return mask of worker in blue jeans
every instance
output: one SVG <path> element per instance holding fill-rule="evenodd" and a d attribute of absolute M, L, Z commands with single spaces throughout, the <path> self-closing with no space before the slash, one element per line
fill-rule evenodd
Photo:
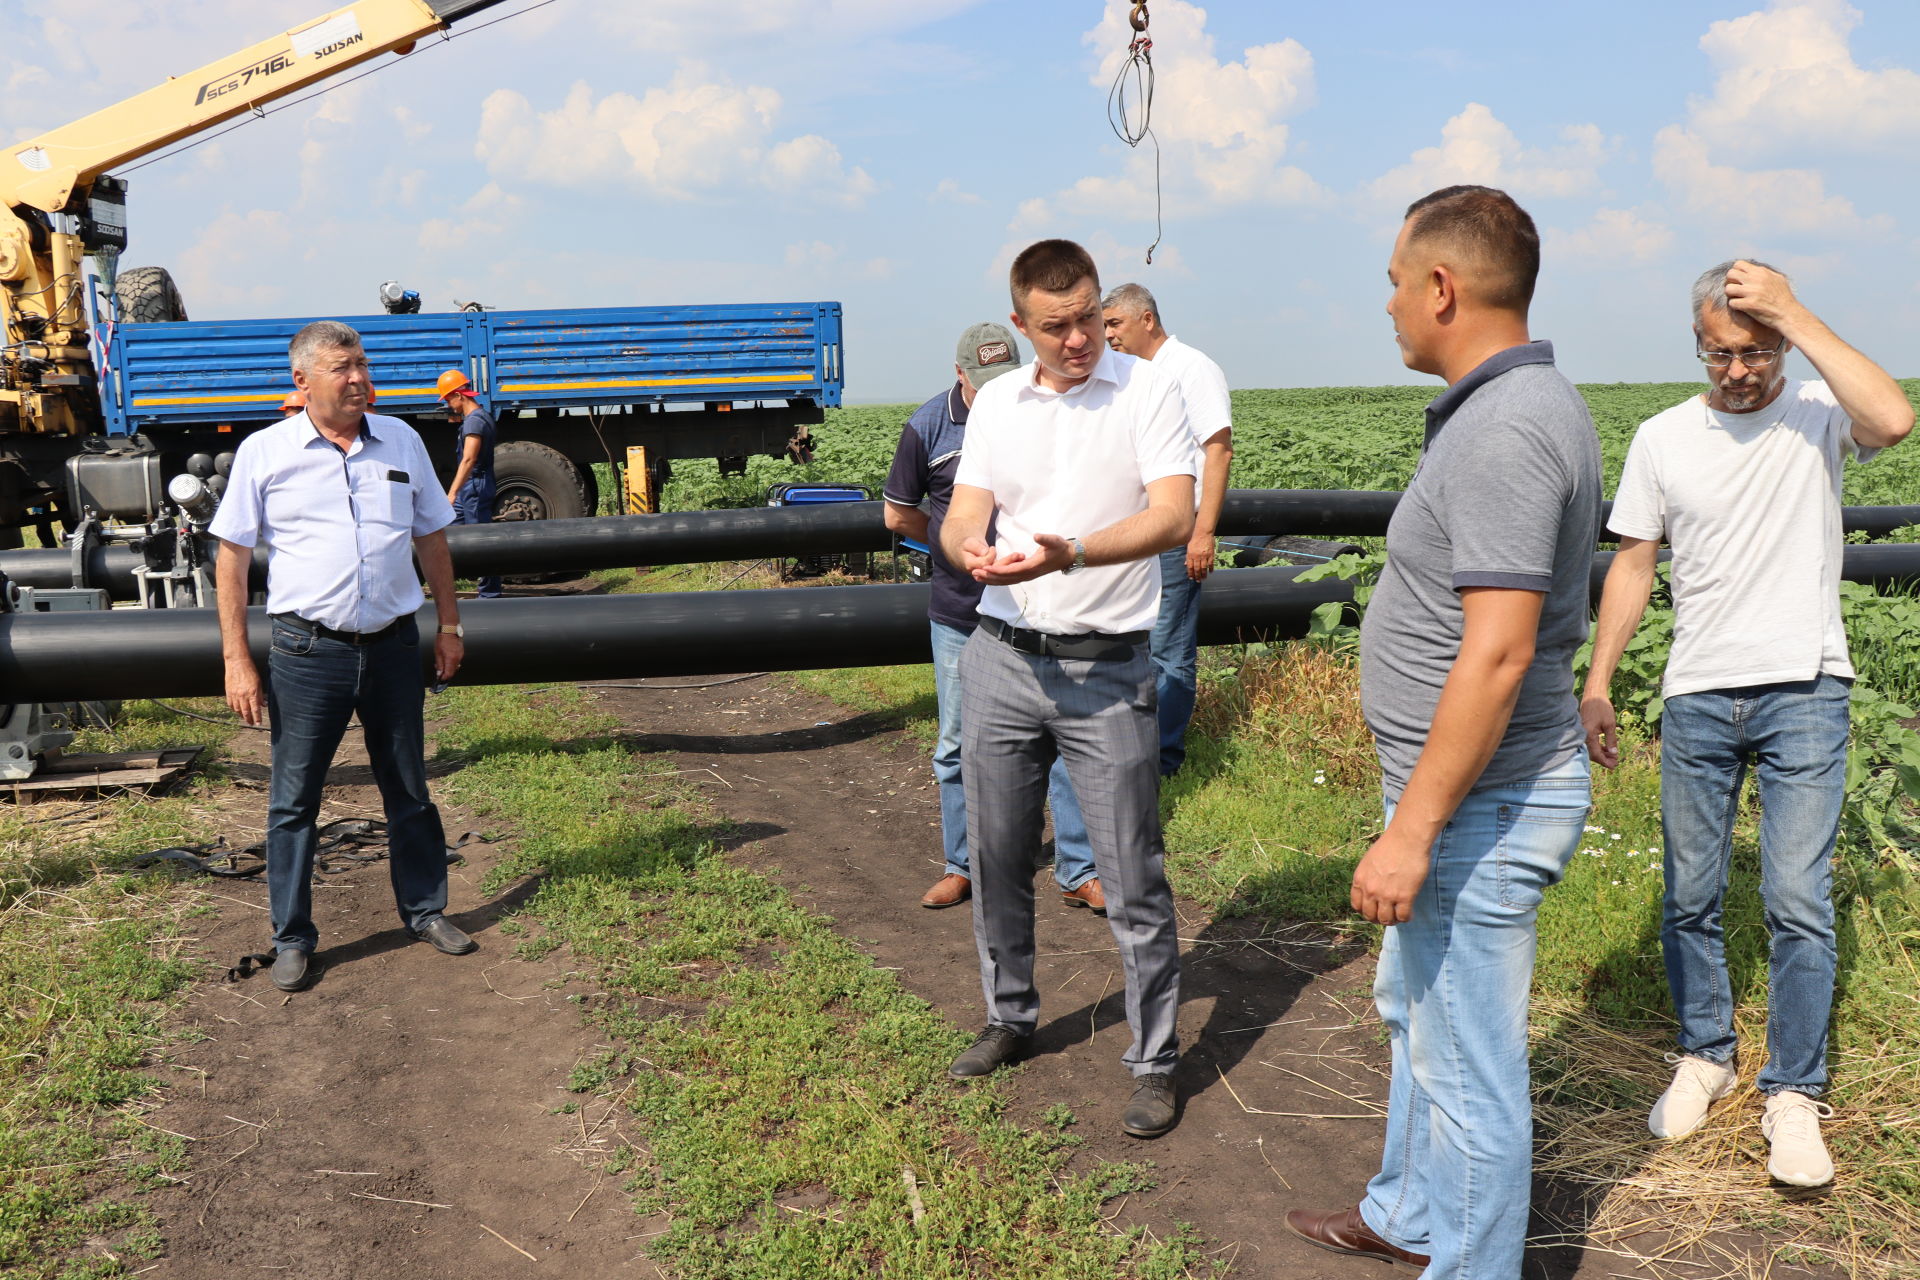
<path fill-rule="evenodd" d="M 977 624 L 982 585 L 950 566 L 939 549 L 939 528 L 947 508 L 960 459 L 968 413 L 977 390 L 998 375 L 1019 369 L 1021 356 L 1014 335 L 1002 325 L 988 323 L 971 326 L 961 337 L 956 356 L 954 385 L 928 401 L 907 421 L 884 487 L 885 517 L 888 529 L 931 546 L 932 596 L 929 612 L 938 708 L 938 737 L 931 762 L 939 789 L 945 864 L 943 874 L 921 899 L 922 906 L 937 910 L 969 901 L 972 896 L 965 797 L 961 774 L 960 655 Z M 1105 898 L 1094 868 L 1089 834 L 1062 762 L 1056 760 L 1048 783 L 1055 833 L 1054 873 L 1065 904 L 1106 914 Z"/>
<path fill-rule="evenodd" d="M 447 489 L 447 498 L 455 511 L 457 524 L 487 524 L 493 521 L 496 494 L 494 460 L 497 431 L 494 419 L 472 393 L 471 381 L 458 369 L 449 369 L 441 374 L 436 388 L 453 421 L 459 423 L 459 455 L 454 476 Z M 476 593 L 479 598 L 498 598 L 503 595 L 501 578 L 487 575 L 476 580 Z"/>

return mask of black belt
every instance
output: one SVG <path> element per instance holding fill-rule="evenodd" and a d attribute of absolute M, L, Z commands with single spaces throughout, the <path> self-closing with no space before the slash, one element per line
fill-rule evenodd
<path fill-rule="evenodd" d="M 269 615 L 275 622 L 283 622 L 321 638 L 325 638 L 353 645 L 368 645 L 384 640 L 396 634 L 405 618 L 396 619 L 383 628 L 372 632 L 355 632 L 341 631 L 313 622 L 290 613 Z"/>
<path fill-rule="evenodd" d="M 1133 658 L 1137 647 L 1148 640 L 1150 633 L 1144 630 L 1125 633 L 1086 633 L 1063 635 L 1013 627 L 999 619 L 982 616 L 980 624 L 989 634 L 1021 652 L 1033 655 L 1072 659 L 1121 661 Z"/>

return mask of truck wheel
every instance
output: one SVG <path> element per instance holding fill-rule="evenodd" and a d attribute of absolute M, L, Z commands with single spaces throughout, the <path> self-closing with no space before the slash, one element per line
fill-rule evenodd
<path fill-rule="evenodd" d="M 174 322 L 187 320 L 188 316 L 179 292 L 169 272 L 162 267 L 137 267 L 118 273 L 114 289 L 117 318 L 122 323 Z"/>
<path fill-rule="evenodd" d="M 495 492 L 495 522 L 526 520 L 578 518 L 594 514 L 592 481 L 569 459 L 551 446 L 517 439 L 499 444 L 494 452 Z"/>

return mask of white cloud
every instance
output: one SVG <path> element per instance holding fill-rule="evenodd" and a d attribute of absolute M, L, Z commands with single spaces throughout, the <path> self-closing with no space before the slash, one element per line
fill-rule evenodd
<path fill-rule="evenodd" d="M 458 217 L 429 219 L 418 229 L 417 242 L 423 250 L 433 251 L 462 252 L 470 250 L 478 243 L 500 236 L 516 223 L 523 209 L 521 197 L 507 193 L 496 183 L 488 182 L 460 206 Z"/>
<path fill-rule="evenodd" d="M 1166 217 L 1202 217 L 1228 206 L 1308 204 L 1324 199 L 1325 191 L 1304 171 L 1283 161 L 1291 143 L 1288 120 L 1314 103 L 1314 65 L 1311 53 L 1292 38 L 1245 49 L 1238 60 L 1221 62 L 1206 28 L 1207 11 L 1185 0 L 1157 0 L 1152 14 L 1156 87 L 1150 123 L 1159 147 L 1159 185 Z M 1155 141 L 1149 140 L 1128 152 L 1120 173 L 1087 176 L 1045 199 L 1023 202 L 1014 227 L 1039 231 L 1054 227 L 1061 218 L 1152 219 L 1155 208 Z M 1104 54 L 1090 81 L 1102 91 L 1109 87 L 1125 61 L 1131 34 L 1125 5 L 1109 5 L 1101 22 L 1082 38 Z"/>
<path fill-rule="evenodd" d="M 475 152 L 497 179 L 568 186 L 594 186 L 611 179 L 623 180 L 664 198 L 682 200 L 755 188 L 811 196 L 851 206 L 860 202 L 878 186 L 862 168 L 848 168 L 833 143 L 813 133 L 779 141 L 772 134 L 781 109 L 781 95 L 765 86 L 740 87 L 712 78 L 697 64 L 683 65 L 668 85 L 651 89 L 641 98 L 617 91 L 596 99 L 587 83 L 576 82 L 559 108 L 538 113 L 518 91 L 500 88 L 484 100 Z"/>
<path fill-rule="evenodd" d="M 956 180 L 948 178 L 941 180 L 927 198 L 930 203 L 941 203 L 975 205 L 983 203 L 981 197 L 963 189 Z"/>
<path fill-rule="evenodd" d="M 1470 103 L 1442 127 L 1440 145 L 1417 150 L 1408 161 L 1371 182 L 1367 193 L 1383 203 L 1403 204 L 1442 187 L 1465 183 L 1499 187 L 1519 198 L 1577 196 L 1597 187 L 1599 168 L 1617 148 L 1596 124 L 1569 125 L 1561 130 L 1559 145 L 1530 148 L 1484 104 Z"/>
<path fill-rule="evenodd" d="M 846 259 L 840 247 L 817 240 L 786 245 L 784 257 L 787 268 L 807 273 L 815 277 L 839 279 L 849 275 L 868 280 L 888 279 L 894 275 L 900 264 L 886 257 L 876 257 L 857 262 Z"/>
<path fill-rule="evenodd" d="M 1828 194 L 1822 174 L 1814 169 L 1744 170 L 1715 161 L 1712 149 L 1700 136 L 1680 126 L 1667 126 L 1655 138 L 1652 162 L 1654 176 L 1678 197 L 1684 209 L 1717 235 L 1746 235 L 1809 234 L 1831 236 L 1885 232 L 1892 224 L 1885 216 L 1863 217 L 1845 197 Z"/>
<path fill-rule="evenodd" d="M 306 234 L 297 242 L 283 210 L 256 209 L 241 214 L 227 208 L 205 225 L 199 237 L 185 250 L 175 255 L 170 265 L 190 314 L 273 314 L 285 301 L 285 284 L 299 274 L 288 266 L 300 246 L 324 242 Z"/>
<path fill-rule="evenodd" d="M 1645 263 L 1659 258 L 1671 248 L 1675 239 L 1674 232 L 1639 209 L 1601 208 L 1587 225 L 1570 232 L 1549 227 L 1545 232 L 1545 256 L 1551 260 L 1568 259 L 1602 264 Z"/>
<path fill-rule="evenodd" d="M 1849 38 L 1864 16 L 1845 0 L 1776 0 L 1768 8 L 1712 24 L 1699 43 L 1717 73 L 1711 97 L 1690 100 L 1688 128 L 1717 152 L 1753 156 L 1771 154 L 1784 144 L 1807 143 L 1851 149 L 1873 149 L 1891 142 L 1920 139 L 1920 75 L 1902 66 L 1869 71 L 1854 61 Z"/>

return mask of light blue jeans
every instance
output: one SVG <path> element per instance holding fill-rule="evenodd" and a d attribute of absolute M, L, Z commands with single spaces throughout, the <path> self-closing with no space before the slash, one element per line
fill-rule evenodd
<path fill-rule="evenodd" d="M 1734 825 L 1743 781 L 1750 765 L 1757 776 L 1761 807 L 1762 896 L 1772 945 L 1768 989 L 1768 1060 L 1756 1084 L 1767 1095 L 1786 1089 L 1818 1097 L 1827 1085 L 1827 1039 L 1837 968 L 1834 913 L 1831 897 L 1832 861 L 1845 792 L 1850 682 L 1824 673 L 1815 680 L 1682 695 L 1666 701 L 1662 724 L 1662 808 L 1666 888 L 1662 932 L 1663 949 L 1682 1051 L 1716 1062 L 1730 1062 L 1735 1055 L 1734 1000 L 1725 959 L 1722 919 Z"/>
<path fill-rule="evenodd" d="M 961 764 L 961 729 L 960 656 L 972 631 L 935 621 L 930 622 L 938 711 L 938 735 L 931 762 L 939 793 L 946 872 L 970 876 L 967 837 L 967 816 Z M 1090 838 L 1063 761 L 1057 757 L 1049 775 L 1049 799 L 1055 831 L 1054 874 L 1062 890 L 1073 890 L 1095 875 Z"/>
<path fill-rule="evenodd" d="M 1155 669 L 1159 736 L 1159 770 L 1162 777 L 1173 775 L 1183 764 L 1186 752 L 1184 740 L 1197 698 L 1197 613 L 1202 583 L 1189 578 L 1186 566 L 1187 547 L 1183 544 L 1161 553 L 1158 558 L 1161 586 L 1159 611 L 1150 636 L 1150 659 Z"/>
<path fill-rule="evenodd" d="M 1557 882 L 1580 843 L 1590 804 L 1588 766 L 1585 752 L 1534 779 L 1471 791 L 1433 847 L 1431 866 L 1409 921 L 1387 928 L 1374 983 L 1376 1004 L 1390 1035 L 1392 1070 L 1382 1169 L 1369 1184 L 1360 1210 L 1370 1229 L 1399 1247 L 1432 1257 L 1422 1280 L 1512 1280 L 1520 1274 L 1531 1192 L 1532 1114 L 1527 1049 L 1528 1005 L 1535 953 L 1537 908 L 1547 887 Z"/>

